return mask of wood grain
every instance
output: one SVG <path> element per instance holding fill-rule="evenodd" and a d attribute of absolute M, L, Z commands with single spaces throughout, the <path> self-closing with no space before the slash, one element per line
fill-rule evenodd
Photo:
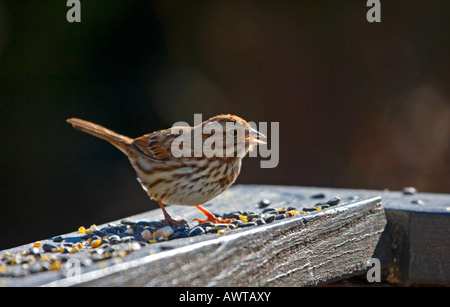
<path fill-rule="evenodd" d="M 244 230 L 151 255 L 141 257 L 86 275 L 79 285 L 90 286 L 299 286 L 317 285 L 360 273 L 366 270 L 367 263 L 373 254 L 377 243 L 386 223 L 384 213 L 379 198 L 372 198 L 357 203 L 296 218 L 287 219 L 281 222 Z M 51 285 L 65 285 L 67 281 L 59 280 Z"/>
<path fill-rule="evenodd" d="M 0 278 L 0 286 L 70 285 L 89 286 L 109 285 L 134 286 L 281 286 L 321 285 L 360 274 L 364 277 L 367 261 L 372 257 L 380 259 L 383 270 L 383 281 L 402 285 L 425 284 L 450 285 L 450 194 L 417 193 L 409 196 L 401 192 L 347 189 L 250 185 L 236 185 L 203 207 L 215 213 L 224 213 L 239 210 L 257 210 L 257 203 L 264 198 L 270 200 L 272 207 L 292 206 L 300 209 L 337 196 L 346 204 L 313 213 L 275 222 L 271 224 L 231 231 L 222 237 L 212 234 L 149 245 L 120 259 L 105 260 L 88 267 L 83 267 L 80 280 L 68 279 L 60 272 L 44 272 L 20 278 Z M 189 221 L 203 216 L 191 207 L 171 206 L 167 209 L 174 218 L 183 218 Z M 154 210 L 127 218 L 136 221 L 162 219 L 161 210 Z M 30 246 L 29 244 L 0 252 L 19 253 Z M 77 236 L 77 233 L 69 233 L 65 237 Z"/>

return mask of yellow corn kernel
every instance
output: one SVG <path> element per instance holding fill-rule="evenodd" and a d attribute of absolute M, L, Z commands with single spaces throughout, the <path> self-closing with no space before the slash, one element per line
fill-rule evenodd
<path fill-rule="evenodd" d="M 286 214 L 289 218 L 290 217 L 297 215 L 299 213 L 295 210 L 289 210 L 291 211 L 287 211 Z"/>
<path fill-rule="evenodd" d="M 33 246 L 34 247 L 41 247 L 42 245 L 43 244 L 39 241 L 38 241 L 34 243 Z"/>
<path fill-rule="evenodd" d="M 56 270 L 60 270 L 61 268 L 61 263 L 58 261 L 56 261 L 52 263 L 49 269 L 52 271 Z"/>
<path fill-rule="evenodd" d="M 46 255 L 43 255 L 39 258 L 42 260 L 47 260 L 50 258 Z"/>
<path fill-rule="evenodd" d="M 71 254 L 74 254 L 79 252 L 80 251 L 79 248 L 76 247 L 72 247 L 72 249 L 70 251 Z"/>
<path fill-rule="evenodd" d="M 78 228 L 78 232 L 82 233 L 86 233 L 86 231 L 85 227 L 82 226 Z"/>
<path fill-rule="evenodd" d="M 316 209 L 316 211 L 318 211 L 322 209 L 321 205 L 320 207 L 319 205 Z"/>
<path fill-rule="evenodd" d="M 75 247 L 79 249 L 81 249 L 85 246 L 81 243 L 79 242 L 75 244 Z"/>
<path fill-rule="evenodd" d="M 91 242 L 91 246 L 92 248 L 96 248 L 101 245 L 102 241 L 100 240 L 95 240 Z"/>
<path fill-rule="evenodd" d="M 246 219 L 248 217 L 244 215 L 239 215 L 239 218 L 242 220 Z"/>
<path fill-rule="evenodd" d="M 228 230 L 226 228 L 218 230 L 217 234 L 220 235 L 222 235 Z"/>
<path fill-rule="evenodd" d="M 249 221 L 245 218 L 241 220 L 243 223 L 247 223 Z"/>

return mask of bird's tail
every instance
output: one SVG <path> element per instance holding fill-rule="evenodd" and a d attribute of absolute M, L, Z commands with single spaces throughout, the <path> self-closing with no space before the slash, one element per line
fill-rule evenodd
<path fill-rule="evenodd" d="M 134 139 L 121 135 L 120 135 L 113 131 L 96 124 L 83 120 L 75 118 L 71 118 L 66 121 L 71 124 L 74 128 L 97 137 L 106 140 L 119 149 L 123 152 L 126 153 L 131 144 Z"/>

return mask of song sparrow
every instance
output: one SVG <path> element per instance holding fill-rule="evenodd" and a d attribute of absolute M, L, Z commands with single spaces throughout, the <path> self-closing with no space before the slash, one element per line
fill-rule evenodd
<path fill-rule="evenodd" d="M 194 127 L 173 127 L 165 130 L 161 130 L 133 139 L 116 133 L 99 125 L 81 119 L 73 118 L 67 120 L 74 128 L 106 140 L 126 154 L 137 174 L 138 180 L 151 199 L 156 200 L 163 212 L 165 220 L 169 225 L 177 226 L 187 223 L 183 220 L 179 221 L 173 220 L 164 208 L 164 204 L 194 206 L 207 216 L 206 220 L 196 220 L 200 223 L 208 221 L 226 223 L 231 220 L 219 219 L 199 205 L 206 202 L 220 194 L 233 184 L 240 172 L 242 159 L 252 146 L 266 143 L 257 138 L 265 136 L 255 130 L 244 120 L 237 116 L 228 114 L 215 116 Z"/>

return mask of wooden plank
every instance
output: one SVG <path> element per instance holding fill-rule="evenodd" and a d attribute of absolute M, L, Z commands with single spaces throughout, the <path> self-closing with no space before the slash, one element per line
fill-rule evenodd
<path fill-rule="evenodd" d="M 382 196 L 382 205 L 386 213 L 387 225 L 378 243 L 373 257 L 379 259 L 383 268 L 383 281 L 403 285 L 421 284 L 436 285 L 450 285 L 450 195 L 448 194 L 414 192 L 414 189 L 405 189 L 405 191 L 342 189 L 326 188 L 289 187 L 276 187 L 277 192 L 289 198 L 289 194 L 294 191 L 303 196 L 306 203 L 312 196 L 322 193 L 324 198 L 315 201 L 327 199 L 337 196 L 344 200 L 378 196 Z M 261 193 L 265 189 L 270 199 L 270 186 L 254 186 Z"/>
<path fill-rule="evenodd" d="M 367 198 L 362 194 L 357 200 L 348 200 L 342 205 L 274 222 L 270 224 L 228 231 L 225 235 L 208 234 L 196 237 L 174 240 L 146 246 L 122 258 L 104 260 L 87 267 L 81 267 L 81 274 L 74 277 L 67 277 L 60 271 L 38 273 L 27 276 L 14 278 L 8 277 L 0 278 L 0 285 L 16 286 L 157 286 L 297 286 L 318 285 L 358 274 L 366 270 L 368 261 L 373 256 L 386 223 L 385 216 L 380 197 Z M 204 206 L 213 212 L 224 213 L 239 210 L 256 210 L 256 203 L 262 199 L 270 199 L 272 208 L 288 205 L 299 208 L 312 207 L 318 200 L 313 196 L 324 189 L 266 186 L 236 186 Z M 174 217 L 181 216 L 188 220 L 201 216 L 192 208 L 174 206 L 169 208 Z M 156 220 L 162 217 L 158 209 L 128 219 L 136 221 L 147 220 Z M 7 250 L 11 253 L 18 253 L 30 246 L 28 245 Z M 330 198 L 341 190 L 328 191 Z M 64 236 L 75 237 L 79 234 L 73 233 Z"/>
<path fill-rule="evenodd" d="M 446 212 L 438 213 L 435 209 L 433 212 L 417 211 L 401 209 L 386 209 L 386 213 L 388 222 L 384 239 L 387 243 L 386 245 L 391 246 L 392 256 L 391 261 L 385 261 L 385 271 L 386 280 L 392 283 L 398 283 L 403 285 L 422 284 L 450 285 L 450 215 Z"/>
<path fill-rule="evenodd" d="M 356 207 L 361 199 L 365 203 L 369 197 L 381 196 L 387 224 L 378 240 L 376 234 L 364 257 L 379 258 L 383 268 L 383 281 L 402 285 L 419 284 L 450 285 L 450 195 L 442 194 L 418 193 L 410 195 L 401 192 L 343 189 L 273 186 L 241 186 L 237 185 L 204 207 L 214 212 L 223 213 L 238 210 L 256 210 L 256 203 L 262 199 L 270 199 L 272 207 L 293 206 L 298 208 L 311 207 L 316 203 L 338 196 L 343 202 L 352 204 L 325 210 L 264 226 L 232 231 L 222 237 L 213 234 L 149 245 L 121 259 L 112 259 L 82 268 L 82 281 L 66 279 L 63 272 L 46 272 L 18 278 L 0 278 L 0 285 L 163 285 L 241 285 L 239 279 L 247 279 L 252 273 L 255 277 L 254 285 L 312 285 L 325 283 L 364 271 L 362 262 L 345 262 L 359 257 L 358 248 L 351 248 L 351 240 L 364 235 L 363 228 L 375 234 L 383 222 L 384 217 L 379 208 L 367 215 L 362 214 L 360 220 L 349 228 L 348 233 L 342 233 L 333 225 L 346 225 L 338 216 L 344 217 L 347 213 L 361 210 Z M 173 217 L 189 220 L 203 217 L 194 208 L 173 206 L 168 208 Z M 132 220 L 157 220 L 162 217 L 159 209 L 128 218 Z M 0 252 L 20 253 L 31 245 L 26 245 Z M 331 256 L 326 252 L 335 248 L 341 246 L 342 250 L 335 250 L 342 256 Z M 76 238 L 79 233 L 72 233 L 64 236 Z M 346 254 L 350 257 L 344 261 L 340 261 Z M 176 276 L 176 272 L 183 272 L 182 276 Z M 345 211 L 332 211 L 338 208 Z M 319 258 L 325 263 L 320 265 Z M 153 275 L 149 271 L 158 272 Z M 195 280 L 189 283 L 190 278 Z"/>
<path fill-rule="evenodd" d="M 409 260 L 408 283 L 413 284 L 450 284 L 450 214 L 428 213 L 423 213 L 413 212 L 410 217 L 409 230 Z"/>
<path fill-rule="evenodd" d="M 354 204 L 314 214 L 285 220 L 278 223 L 247 230 L 191 245 L 175 250 L 168 251 L 146 258 L 141 258 L 132 265 L 128 264 L 126 270 L 122 270 L 122 265 L 118 266 L 116 272 L 104 278 L 94 277 L 91 281 L 86 281 L 84 285 L 183 286 L 295 286 L 317 285 L 364 271 L 385 225 L 384 215 L 378 198 L 373 198 Z"/>

